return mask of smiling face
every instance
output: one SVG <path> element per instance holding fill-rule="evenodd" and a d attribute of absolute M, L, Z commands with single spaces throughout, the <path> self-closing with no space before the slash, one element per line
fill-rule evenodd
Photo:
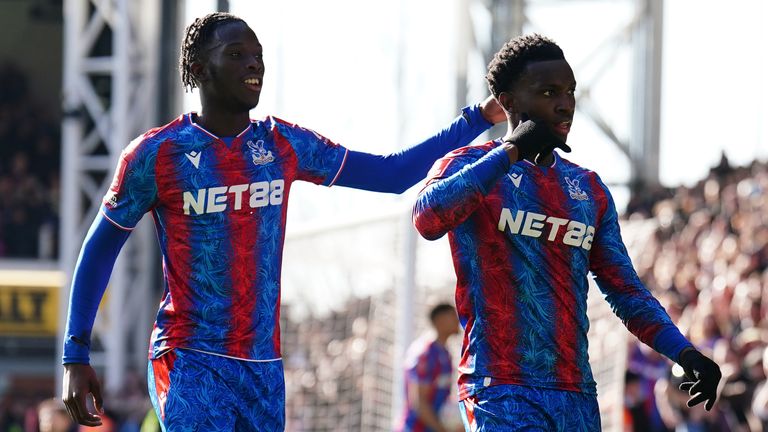
<path fill-rule="evenodd" d="M 528 63 L 520 77 L 515 82 L 510 90 L 499 95 L 499 100 L 509 113 L 518 117 L 526 113 L 530 118 L 548 125 L 554 133 L 565 141 L 570 131 L 575 109 L 575 94 L 576 83 L 572 69 L 566 60 L 548 60 Z"/>
<path fill-rule="evenodd" d="M 214 31 L 210 41 L 201 51 L 201 61 L 192 64 L 192 71 L 200 88 L 202 98 L 206 103 L 231 112 L 248 111 L 258 105 L 265 69 L 262 54 L 262 47 L 255 34 L 247 24 L 241 21 L 228 21 L 218 25 Z"/>

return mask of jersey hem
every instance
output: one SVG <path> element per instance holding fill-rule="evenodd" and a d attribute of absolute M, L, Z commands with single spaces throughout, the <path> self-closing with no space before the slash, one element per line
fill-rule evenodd
<path fill-rule="evenodd" d="M 185 350 L 194 351 L 205 354 L 232 359 L 242 361 L 258 363 L 265 363 L 270 362 L 281 361 L 283 357 L 279 357 L 270 359 L 254 359 L 244 358 L 217 353 L 193 348 L 185 347 L 166 347 L 166 349 L 161 352 L 157 355 L 153 355 L 153 353 L 150 353 L 150 360 L 161 358 L 161 357 L 174 350 L 179 349 Z"/>
<path fill-rule="evenodd" d="M 492 379 L 490 383 L 486 385 L 470 383 L 463 384 L 459 384 L 458 399 L 462 401 L 479 393 L 485 388 L 503 385 L 511 385 L 549 390 L 566 391 L 592 395 L 597 395 L 596 384 L 591 385 L 592 389 L 585 389 L 578 385 L 537 384 L 525 383 L 516 380 Z"/>

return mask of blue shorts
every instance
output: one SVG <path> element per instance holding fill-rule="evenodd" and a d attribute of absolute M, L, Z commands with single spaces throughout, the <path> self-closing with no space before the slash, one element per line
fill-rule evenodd
<path fill-rule="evenodd" d="M 488 387 L 460 402 L 459 406 L 465 430 L 469 432 L 510 431 L 562 431 L 597 432 L 601 430 L 600 414 L 596 395 L 585 394 L 577 392 L 535 388 L 516 385 L 498 385 Z"/>
<path fill-rule="evenodd" d="M 175 349 L 158 358 L 150 360 L 148 367 L 148 384 L 150 397 L 163 431 L 283 431 L 285 423 L 285 393 L 282 361 L 255 362 L 236 359 L 184 349 Z"/>

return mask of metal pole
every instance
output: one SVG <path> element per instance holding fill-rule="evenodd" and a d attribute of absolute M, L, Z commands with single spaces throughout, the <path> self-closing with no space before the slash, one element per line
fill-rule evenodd
<path fill-rule="evenodd" d="M 638 15 L 639 19 L 633 35 L 634 39 L 634 101 L 632 111 L 631 138 L 630 142 L 632 169 L 631 186 L 636 193 L 638 188 L 658 186 L 659 182 L 659 147 L 660 125 L 661 81 L 663 10 L 663 2 L 659 0 L 637 0 Z"/>
<path fill-rule="evenodd" d="M 83 2 L 78 0 L 64 0 L 64 6 L 63 47 L 64 51 L 63 84 L 62 154 L 61 167 L 61 228 L 59 233 L 60 243 L 60 268 L 64 276 L 59 297 L 59 309 L 55 365 L 56 375 L 56 394 L 61 396 L 63 371 L 61 360 L 63 353 L 63 342 L 70 291 L 71 271 L 78 254 L 79 233 L 75 228 L 79 219 L 79 214 L 82 202 L 77 181 L 80 173 L 77 142 L 81 142 L 83 135 L 83 126 L 81 116 L 82 102 L 76 89 L 78 84 L 78 71 L 81 66 L 80 57 L 74 54 L 79 50 L 78 37 L 84 26 L 86 14 Z"/>

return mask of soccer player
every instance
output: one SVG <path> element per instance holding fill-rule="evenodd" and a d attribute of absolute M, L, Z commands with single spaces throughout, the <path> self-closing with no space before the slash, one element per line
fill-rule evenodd
<path fill-rule="evenodd" d="M 280 272 L 288 198 L 292 181 L 303 180 L 327 186 L 337 185 L 384 192 L 400 193 L 424 177 L 434 160 L 459 145 L 465 145 L 505 115 L 491 96 L 478 106 L 468 107 L 449 127 L 420 144 L 396 154 L 381 156 L 351 151 L 309 130 L 273 117 L 254 121 L 248 116 L 259 100 L 265 70 L 260 42 L 245 21 L 231 14 L 215 13 L 195 20 L 186 30 L 180 62 L 183 85 L 199 88 L 202 112 L 185 114 L 168 124 L 144 133 L 123 151 L 112 184 L 82 246 L 73 277 L 64 346 L 63 400 L 71 416 L 80 424 L 91 426 L 101 424 L 99 415 L 88 411 L 84 400 L 91 394 L 98 412 L 102 411 L 101 386 L 89 362 L 89 343 L 93 321 L 118 252 L 139 220 L 148 211 L 153 216 L 163 258 L 164 291 L 150 340 L 148 375 L 149 391 L 163 430 L 281 431 L 284 427 L 284 386 L 279 327 Z"/>
<path fill-rule="evenodd" d="M 508 41 L 489 64 L 487 76 L 489 87 L 508 117 L 507 135 L 478 146 L 469 146 L 452 152 L 436 163 L 414 207 L 414 224 L 426 239 L 436 239 L 448 232 L 457 276 L 456 304 L 465 335 L 459 369 L 459 396 L 466 431 L 514 431 L 519 430 L 600 431 L 600 421 L 595 384 L 588 361 L 587 275 L 590 270 L 615 313 L 638 339 L 683 367 L 690 381 L 684 386 L 690 393 L 689 406 L 704 402 L 706 410 L 712 408 L 721 374 L 717 365 L 694 348 L 678 330 L 660 304 L 639 280 L 623 243 L 612 196 L 597 174 L 562 158 L 555 148 L 570 152 L 566 141 L 574 115 L 576 82 L 571 68 L 557 44 L 539 35 L 526 35 Z"/>
<path fill-rule="evenodd" d="M 417 339 L 410 347 L 406 356 L 406 362 L 407 368 L 405 377 L 406 397 L 406 405 L 399 429 L 402 432 L 447 432 L 446 428 L 439 416 L 442 408 L 450 393 L 450 384 L 453 368 L 450 354 L 446 347 L 446 343 L 451 336 L 459 333 L 459 324 L 456 309 L 448 304 L 439 304 L 432 308 L 429 315 L 430 321 L 435 331 L 434 337 Z"/>

